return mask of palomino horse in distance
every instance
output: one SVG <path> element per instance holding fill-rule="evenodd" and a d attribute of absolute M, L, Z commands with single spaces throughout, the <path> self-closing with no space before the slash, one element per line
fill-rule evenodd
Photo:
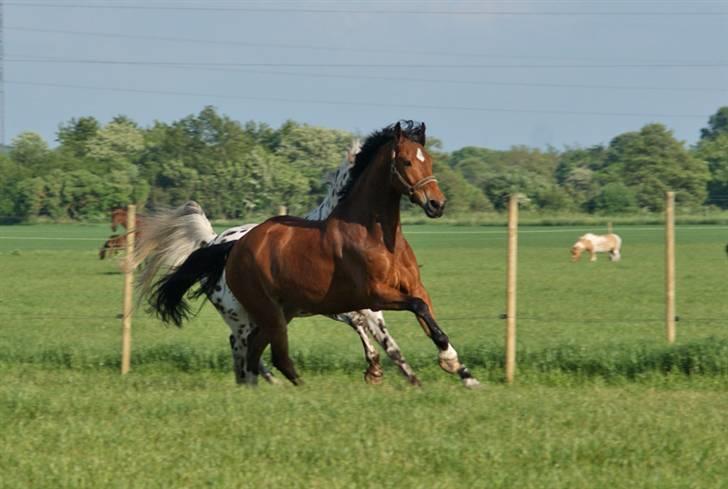
<path fill-rule="evenodd" d="M 610 261 L 619 261 L 621 257 L 621 249 L 622 241 L 621 237 L 616 234 L 598 235 L 587 233 L 579 238 L 575 244 L 571 247 L 571 257 L 572 261 L 578 261 L 582 253 L 586 250 L 590 255 L 590 262 L 594 262 L 597 258 L 596 253 L 601 252 L 608 252 Z"/>
<path fill-rule="evenodd" d="M 178 266 L 195 250 L 203 246 L 237 241 L 258 224 L 247 224 L 230 228 L 217 235 L 198 204 L 192 201 L 176 209 L 159 211 L 145 216 L 145 232 L 136 245 L 134 260 L 135 266 L 144 262 L 138 280 L 142 297 L 147 295 L 155 277 L 161 270 Z M 380 364 L 379 354 L 369 338 L 370 334 L 400 370 L 410 383 L 418 386 L 419 382 L 413 370 L 406 361 L 397 343 L 387 328 L 381 311 L 362 310 L 327 316 L 349 326 L 359 335 L 368 365 L 364 379 L 369 383 L 381 383 L 384 372 Z M 354 141 L 341 164 L 328 180 L 326 198 L 304 218 L 310 220 L 320 220 L 328 217 L 339 201 L 348 184 L 354 159 L 361 148 L 359 141 Z M 230 294 L 224 295 L 222 289 L 207 297 L 214 304 L 231 330 L 230 342 L 236 381 L 243 384 L 245 377 L 243 366 L 242 349 L 238 347 L 237 333 L 243 313 L 232 315 L 230 311 L 237 311 L 241 306 Z M 273 381 L 271 374 L 261 364 L 265 380 Z M 231 307 L 221 306 L 229 302 Z"/>
<path fill-rule="evenodd" d="M 448 372 L 457 373 L 467 386 L 478 385 L 435 320 L 431 300 L 420 279 L 419 268 L 413 251 L 402 234 L 400 219 L 400 196 L 406 195 L 432 218 L 441 217 L 446 201 L 432 173 L 432 159 L 425 149 L 425 126 L 409 123 L 404 131 L 398 123 L 370 135 L 356 159 L 350 180 L 342 199 L 327 219 L 318 222 L 285 216 L 269 219 L 235 242 L 212 245 L 195 250 L 180 266 L 157 282 L 152 289 L 150 304 L 163 320 L 179 325 L 190 313 L 184 294 L 197 283 L 201 283 L 198 295 L 219 293 L 222 301 L 217 305 L 239 320 L 235 343 L 245 374 L 246 383 L 255 384 L 260 371 L 260 356 L 269 344 L 274 366 L 296 386 L 301 382 L 288 352 L 287 324 L 295 317 L 317 314 L 337 314 L 355 310 L 406 310 L 414 313 L 424 330 L 439 350 L 439 365 Z"/>

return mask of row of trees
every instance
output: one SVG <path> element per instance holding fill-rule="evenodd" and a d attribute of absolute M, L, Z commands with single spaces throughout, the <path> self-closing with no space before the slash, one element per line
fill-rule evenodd
<path fill-rule="evenodd" d="M 295 215 L 304 213 L 321 199 L 325 189 L 325 174 L 339 165 L 354 136 L 344 131 L 315 127 L 290 121 L 276 129 L 252 122 L 241 124 L 208 107 L 201 112 L 171 123 L 157 122 L 145 129 L 122 115 L 103 125 L 92 117 L 75 118 L 59 126 L 56 147 L 52 148 L 37 134 L 28 131 L 16 137 L 9 148 L 0 155 L 0 215 L 7 220 L 31 220 L 42 215 L 56 220 L 102 218 L 111 208 L 132 202 L 149 207 L 177 205 L 191 198 L 200 202 L 211 218 L 243 219 L 274 213 L 279 205 L 286 205 Z M 690 147 L 675 139 L 671 131 L 661 124 L 648 124 L 638 131 L 619 134 L 607 146 L 552 148 L 544 151 L 519 145 L 504 151 L 470 146 L 448 153 L 442 151 L 440 142 L 432 137 L 427 143 L 436 163 L 435 172 L 449 200 L 449 212 L 503 210 L 508 193 L 524 193 L 524 205 L 546 211 L 581 211 L 593 213 L 614 213 L 662 210 L 664 190 L 676 190 L 678 203 L 691 208 L 707 205 L 728 208 L 728 107 L 723 107 L 710 118 L 696 146 Z"/>

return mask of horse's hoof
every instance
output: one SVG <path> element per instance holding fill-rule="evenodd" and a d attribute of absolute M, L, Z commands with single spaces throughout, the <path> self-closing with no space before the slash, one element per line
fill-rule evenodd
<path fill-rule="evenodd" d="M 472 378 L 468 378 L 462 379 L 464 387 L 470 389 L 478 389 L 482 387 L 482 386 L 479 381 L 478 381 L 474 378 L 470 377 Z"/>
<path fill-rule="evenodd" d="M 279 385 L 282 383 L 278 379 L 271 374 L 263 374 L 263 377 L 265 381 L 272 385 Z"/>
<path fill-rule="evenodd" d="M 413 377 L 408 379 L 411 385 L 415 387 L 421 387 L 422 385 L 421 381 L 417 378 L 415 377 Z"/>
<path fill-rule="evenodd" d="M 371 372 L 367 371 L 365 374 L 365 382 L 368 384 L 377 385 L 382 383 L 383 379 L 383 372 L 379 371 Z"/>

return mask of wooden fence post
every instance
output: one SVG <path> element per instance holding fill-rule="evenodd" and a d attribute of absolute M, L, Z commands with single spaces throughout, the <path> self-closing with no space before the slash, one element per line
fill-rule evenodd
<path fill-rule="evenodd" d="M 612 221 L 608 221 L 607 226 L 607 232 L 608 234 L 612 234 L 613 232 L 613 226 Z"/>
<path fill-rule="evenodd" d="M 666 335 L 668 343 L 674 343 L 676 334 L 675 281 L 675 242 L 674 219 L 674 192 L 668 191 L 666 194 L 665 217 L 665 295 L 666 293 L 665 319 Z"/>
<path fill-rule="evenodd" d="M 287 206 L 283 205 L 280 205 L 278 209 L 278 215 L 287 215 L 288 211 L 287 210 Z"/>
<path fill-rule="evenodd" d="M 122 347 L 121 370 L 122 375 L 128 373 L 130 366 L 131 340 L 131 328 L 133 297 L 133 276 L 132 257 L 134 249 L 135 225 L 136 225 L 135 212 L 135 205 L 129 205 L 127 209 L 127 223 L 126 246 L 124 287 L 123 296 L 122 327 Z"/>
<path fill-rule="evenodd" d="M 510 197 L 508 211 L 508 236 L 507 259 L 507 275 L 506 308 L 505 351 L 505 379 L 507 383 L 512 383 L 515 375 L 516 359 L 516 296 L 517 258 L 518 194 L 512 194 Z"/>

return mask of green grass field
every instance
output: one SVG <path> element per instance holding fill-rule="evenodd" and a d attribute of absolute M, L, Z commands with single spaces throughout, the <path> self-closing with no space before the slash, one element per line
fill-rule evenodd
<path fill-rule="evenodd" d="M 728 304 L 725 287 L 727 227 L 682 225 L 677 232 L 677 343 L 668 347 L 663 329 L 663 232 L 656 226 L 618 226 L 624 243 L 622 262 L 570 263 L 568 248 L 588 227 L 523 227 L 519 236 L 518 369 L 516 385 L 502 385 L 505 237 L 503 228 L 431 225 L 404 229 L 416 252 L 441 325 L 485 388 L 468 392 L 436 366 L 436 351 L 412 317 L 404 312 L 386 314 L 390 329 L 425 384 L 422 389 L 409 388 L 385 359 L 385 384 L 371 387 L 363 384 L 364 361 L 358 338 L 344 325 L 320 318 L 293 321 L 290 334 L 293 358 L 307 382 L 303 388 L 262 385 L 258 390 L 234 387 L 225 325 L 208 305 L 183 330 L 164 326 L 140 309 L 134 317 L 132 373 L 123 379 L 118 376 L 122 279 L 116 262 L 98 259 L 97 250 L 109 232 L 107 225 L 31 225 L 0 227 L 0 487 L 258 487 L 279 483 L 292 487 L 655 487 L 728 487 L 725 410 L 728 406 Z"/>

